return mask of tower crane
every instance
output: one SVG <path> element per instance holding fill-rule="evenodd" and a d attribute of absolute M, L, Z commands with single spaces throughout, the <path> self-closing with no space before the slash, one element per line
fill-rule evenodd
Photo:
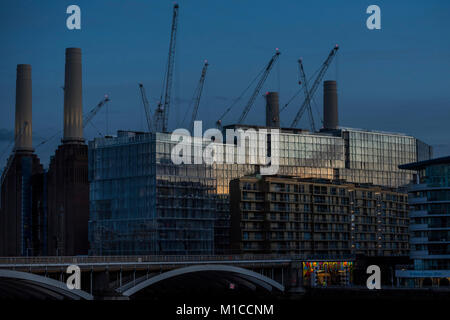
<path fill-rule="evenodd" d="M 173 8 L 173 12 L 171 34 L 170 38 L 168 58 L 167 67 L 165 75 L 163 88 L 161 94 L 160 101 L 157 108 L 155 112 L 155 126 L 157 131 L 167 132 L 168 128 L 168 119 L 170 107 L 172 83 L 174 63 L 176 43 L 176 37 L 178 21 L 178 12 L 179 6 L 176 2 Z"/>
<path fill-rule="evenodd" d="M 303 84 L 302 89 L 303 87 L 304 94 L 305 96 L 306 106 L 309 115 L 311 128 L 314 133 L 316 130 L 314 120 L 312 113 L 311 104 L 311 98 L 308 86 L 308 84 L 307 80 L 302 61 L 302 59 L 298 59 L 299 66 L 300 84 Z"/>
<path fill-rule="evenodd" d="M 262 87 L 270 72 L 280 53 L 277 48 L 275 53 L 270 60 L 266 66 L 261 71 L 251 82 L 241 94 L 237 99 L 235 99 L 231 106 L 226 109 L 226 110 L 216 122 L 217 128 L 221 128 L 223 119 L 226 115 L 242 97 L 245 93 L 253 84 L 256 80 L 260 79 L 251 96 L 240 118 L 238 123 L 240 123 L 244 120 Z"/>
<path fill-rule="evenodd" d="M 84 117 L 83 122 L 83 128 L 87 125 L 98 112 L 101 108 L 104 105 L 108 102 L 110 101 L 110 100 L 107 94 L 106 96 L 105 94 L 104 99 L 103 99 Z"/>
<path fill-rule="evenodd" d="M 275 53 L 270 60 L 266 66 L 264 71 L 260 79 L 244 109 L 238 121 L 239 125 L 243 122 L 251 108 L 264 83 L 266 80 L 273 66 L 276 62 L 280 54 L 279 50 L 277 48 Z"/>
<path fill-rule="evenodd" d="M 199 106 L 202 93 L 207 70 L 208 66 L 209 65 L 207 60 L 205 60 L 200 79 L 197 87 L 194 94 L 194 98 L 193 102 L 194 104 L 190 126 L 190 131 L 193 132 L 193 128 L 195 119 L 197 115 L 198 109 Z"/>
<path fill-rule="evenodd" d="M 146 96 L 145 89 L 142 83 L 139 83 L 139 86 L 142 100 L 147 122 L 147 124 L 149 132 L 153 132 L 153 128 L 151 120 L 151 113 L 149 104 L 148 100 Z"/>
<path fill-rule="evenodd" d="M 340 47 L 336 44 L 334 48 L 331 51 L 325 61 L 322 65 L 314 82 L 311 88 L 306 96 L 304 101 L 296 115 L 291 125 L 292 128 L 296 127 L 305 110 L 309 104 L 317 89 L 324 76 L 324 75 L 336 54 L 339 48 Z"/>

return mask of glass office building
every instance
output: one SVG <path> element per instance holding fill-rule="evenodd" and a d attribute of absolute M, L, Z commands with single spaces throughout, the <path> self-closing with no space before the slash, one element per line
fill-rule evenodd
<path fill-rule="evenodd" d="M 106 138 L 90 143 L 89 148 L 90 213 L 89 232 L 90 251 L 99 255 L 126 254 L 139 254 L 156 253 L 157 224 L 156 217 L 156 200 L 155 196 L 156 184 L 155 152 L 154 141 L 151 135 L 138 135 L 123 133 L 119 133 L 117 138 Z"/>
<path fill-rule="evenodd" d="M 411 180 L 412 173 L 398 168 L 399 165 L 417 160 L 414 159 L 430 159 L 432 155 L 432 148 L 414 137 L 406 135 L 374 131 L 368 131 L 346 128 L 341 130 L 341 135 L 345 144 L 345 167 L 340 170 L 339 177 L 349 182 L 366 183 L 371 183 L 377 185 L 392 187 L 398 187 L 406 184 Z"/>
<path fill-rule="evenodd" d="M 250 146 L 254 141 L 246 143 L 246 155 L 244 163 L 183 164 L 175 166 L 170 157 L 171 151 L 176 143 L 172 141 L 170 134 L 156 133 L 118 132 L 117 137 L 96 138 L 89 143 L 90 217 L 89 233 L 92 254 L 220 254 L 230 252 L 229 236 L 230 224 L 229 197 L 229 184 L 231 180 L 260 172 L 260 166 L 250 161 Z M 280 166 L 277 174 L 305 178 L 322 178 L 332 180 L 344 180 L 354 183 L 368 183 L 395 188 L 406 184 L 411 180 L 413 173 L 407 170 L 399 169 L 398 165 L 431 157 L 432 148 L 409 135 L 344 128 L 336 130 L 311 133 L 300 129 L 280 129 L 279 144 L 271 144 L 271 153 L 277 148 Z M 223 129 L 257 130 L 266 128 L 257 126 L 233 125 Z M 222 152 L 225 160 L 229 144 L 223 144 Z M 238 154 L 238 147 L 231 144 L 234 154 Z M 212 141 L 205 139 L 202 143 L 204 148 Z"/>
<path fill-rule="evenodd" d="M 89 144 L 90 215 L 89 230 L 91 253 L 102 255 L 129 254 L 212 254 L 214 242 L 213 233 L 215 216 L 214 185 L 210 169 L 203 165 L 174 165 L 169 155 L 173 144 L 168 134 L 148 134 L 121 131 L 117 137 L 96 139 Z"/>

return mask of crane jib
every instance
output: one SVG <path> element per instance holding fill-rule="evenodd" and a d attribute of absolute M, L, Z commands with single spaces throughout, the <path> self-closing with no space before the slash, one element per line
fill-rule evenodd
<path fill-rule="evenodd" d="M 280 53 L 277 48 L 277 52 L 273 55 L 260 79 L 251 96 L 240 117 L 238 121 L 238 123 L 242 123 L 242 122 L 245 118 L 249 112 L 256 98 L 268 76 L 272 68 L 274 63 L 280 54 Z"/>
<path fill-rule="evenodd" d="M 305 97 L 305 100 L 300 108 L 293 121 L 291 125 L 292 128 L 296 127 L 307 106 L 309 102 L 309 100 L 313 98 L 314 94 L 323 78 L 324 75 L 337 52 L 339 48 L 337 44 L 331 51 L 322 65 L 319 72 L 311 88 L 307 97 Z M 303 68 L 301 63 L 300 62 L 301 68 Z"/>

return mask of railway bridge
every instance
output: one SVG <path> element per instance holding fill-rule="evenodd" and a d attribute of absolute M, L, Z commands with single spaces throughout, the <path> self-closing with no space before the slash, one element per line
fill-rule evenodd
<path fill-rule="evenodd" d="M 19 297 L 45 299 L 145 299 L 166 294 L 189 292 L 222 292 L 239 290 L 252 293 L 277 294 L 302 290 L 302 262 L 313 259 L 317 261 L 320 257 L 264 255 L 184 256 L 82 256 L 64 257 L 60 256 L 50 257 L 0 257 L 0 297 Z M 65 283 L 71 274 L 66 272 L 70 265 L 77 265 L 80 270 L 80 289 L 69 289 Z M 348 257 L 338 257 L 332 261 L 348 259 Z"/>

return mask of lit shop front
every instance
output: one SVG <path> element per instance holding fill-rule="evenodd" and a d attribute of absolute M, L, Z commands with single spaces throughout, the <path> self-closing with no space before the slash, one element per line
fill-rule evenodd
<path fill-rule="evenodd" d="M 332 286 L 345 286 L 350 285 L 353 281 L 353 267 L 354 265 L 352 261 L 306 261 L 302 263 L 303 272 L 302 273 L 304 286 L 317 286 L 321 287 Z"/>

